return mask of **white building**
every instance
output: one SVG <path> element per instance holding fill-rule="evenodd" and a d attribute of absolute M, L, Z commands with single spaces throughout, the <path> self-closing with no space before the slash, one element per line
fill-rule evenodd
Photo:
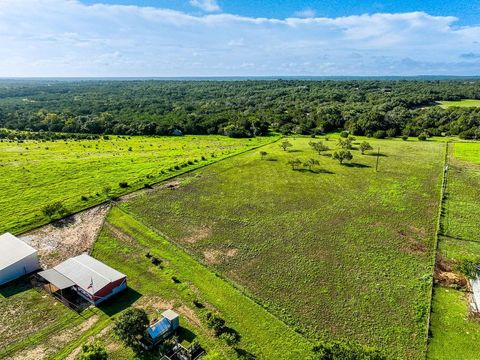
<path fill-rule="evenodd" d="M 0 236 L 0 285 L 4 284 L 15 279 L 39 269 L 39 264 L 37 252 L 34 248 L 27 244 L 10 233 L 6 233 Z"/>

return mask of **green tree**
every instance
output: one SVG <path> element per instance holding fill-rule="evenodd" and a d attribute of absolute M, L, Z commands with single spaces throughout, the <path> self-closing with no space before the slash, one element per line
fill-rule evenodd
<path fill-rule="evenodd" d="M 288 161 L 288 163 L 292 168 L 292 170 L 296 170 L 302 163 L 301 160 L 297 159 L 292 160 Z"/>
<path fill-rule="evenodd" d="M 364 151 L 373 150 L 373 147 L 367 142 L 365 141 L 360 144 L 360 150 L 362 155 L 366 152 Z"/>
<path fill-rule="evenodd" d="M 281 142 L 280 147 L 285 151 L 289 148 L 293 146 L 288 140 L 285 140 Z"/>
<path fill-rule="evenodd" d="M 124 312 L 116 319 L 113 327 L 113 331 L 122 342 L 126 345 L 134 348 L 138 346 L 138 341 L 144 334 L 149 323 L 147 315 L 143 309 L 133 308 L 129 308 Z"/>
<path fill-rule="evenodd" d="M 338 141 L 338 145 L 343 149 L 348 150 L 352 149 L 352 140 L 349 138 L 348 138 L 344 140 L 340 139 Z"/>
<path fill-rule="evenodd" d="M 309 142 L 309 144 L 313 150 L 317 152 L 319 155 L 323 152 L 329 150 L 329 147 L 323 144 L 323 142 L 319 141 L 320 142 L 315 142 L 311 141 L 313 142 Z"/>
<path fill-rule="evenodd" d="M 54 202 L 56 203 L 49 204 L 43 207 L 42 212 L 47 216 L 50 218 L 54 217 L 56 215 L 60 217 L 61 217 L 65 216 L 68 212 L 67 210 L 61 202 Z"/>
<path fill-rule="evenodd" d="M 353 156 L 350 151 L 343 149 L 342 150 L 336 151 L 333 154 L 333 158 L 339 161 L 340 165 L 341 163 L 342 165 L 345 160 L 349 161 L 353 159 Z"/>
<path fill-rule="evenodd" d="M 316 165 L 319 165 L 319 161 L 315 159 L 311 158 L 309 159 L 305 162 L 303 164 L 304 166 L 310 170 L 311 170 L 312 167 Z"/>
<path fill-rule="evenodd" d="M 82 345 L 81 351 L 77 357 L 74 359 L 79 360 L 107 360 L 108 356 L 106 350 L 101 344 L 98 340 L 95 342 L 90 344 L 86 344 Z"/>

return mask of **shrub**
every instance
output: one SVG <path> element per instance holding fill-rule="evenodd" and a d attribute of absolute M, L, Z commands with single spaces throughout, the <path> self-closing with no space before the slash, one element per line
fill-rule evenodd
<path fill-rule="evenodd" d="M 480 264 L 480 259 L 478 259 L 474 261 L 467 259 L 463 259 L 457 266 L 458 271 L 465 275 L 467 277 L 471 279 L 475 279 L 477 276 L 479 272 L 477 268 Z"/>
<path fill-rule="evenodd" d="M 108 357 L 106 350 L 101 344 L 99 341 L 90 344 L 86 344 L 82 345 L 81 351 L 77 357 L 74 359 L 79 360 L 106 360 Z"/>
<path fill-rule="evenodd" d="M 349 132 L 347 131 L 342 131 L 340 134 L 341 137 L 344 138 L 348 138 L 349 134 Z"/>
<path fill-rule="evenodd" d="M 56 203 L 49 204 L 43 207 L 42 212 L 47 216 L 51 218 L 55 215 L 63 216 L 67 214 L 67 210 L 61 202 L 54 202 Z"/>
<path fill-rule="evenodd" d="M 386 135 L 391 138 L 395 137 L 397 133 L 397 130 L 395 128 L 391 128 L 386 131 Z"/>
<path fill-rule="evenodd" d="M 387 137 L 387 133 L 383 130 L 379 130 L 373 133 L 373 137 L 379 139 L 383 139 Z"/>
<path fill-rule="evenodd" d="M 225 320 L 214 314 L 210 312 L 209 311 L 206 315 L 207 326 L 215 331 L 215 336 L 220 336 L 223 332 L 223 330 L 225 326 Z"/>
<path fill-rule="evenodd" d="M 129 186 L 127 182 L 119 182 L 119 187 L 122 188 L 128 188 Z"/>
<path fill-rule="evenodd" d="M 82 202 L 83 201 L 87 201 L 88 199 L 88 197 L 83 195 L 81 197 Z"/>
<path fill-rule="evenodd" d="M 116 319 L 113 327 L 113 331 L 118 338 L 127 346 L 132 347 L 137 347 L 138 345 L 137 339 L 142 336 L 143 336 L 149 323 L 147 315 L 144 310 L 136 308 L 129 308 L 124 312 Z"/>
<path fill-rule="evenodd" d="M 403 141 L 407 141 L 408 139 L 408 135 L 403 135 L 402 138 Z"/>
<path fill-rule="evenodd" d="M 425 133 L 421 133 L 418 137 L 418 140 L 422 141 L 426 141 L 428 137 L 429 136 Z"/>

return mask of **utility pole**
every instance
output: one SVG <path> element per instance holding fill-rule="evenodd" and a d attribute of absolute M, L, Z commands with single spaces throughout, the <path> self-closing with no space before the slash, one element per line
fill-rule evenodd
<path fill-rule="evenodd" d="M 380 149 L 379 147 L 377 151 L 376 164 L 376 172 L 378 172 L 379 160 Z"/>

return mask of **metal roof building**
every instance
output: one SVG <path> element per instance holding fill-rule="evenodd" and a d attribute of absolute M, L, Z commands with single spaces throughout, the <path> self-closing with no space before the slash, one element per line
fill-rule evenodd
<path fill-rule="evenodd" d="M 4 284 L 39 269 L 39 264 L 37 250 L 16 237 L 10 233 L 6 233 L 0 236 L 0 285 Z"/>
<path fill-rule="evenodd" d="M 123 274 L 103 263 L 86 254 L 84 254 L 71 258 L 59 264 L 52 269 L 50 269 L 37 274 L 60 290 L 72 288 L 81 296 L 93 304 L 98 304 L 126 288 L 126 275 Z"/>

